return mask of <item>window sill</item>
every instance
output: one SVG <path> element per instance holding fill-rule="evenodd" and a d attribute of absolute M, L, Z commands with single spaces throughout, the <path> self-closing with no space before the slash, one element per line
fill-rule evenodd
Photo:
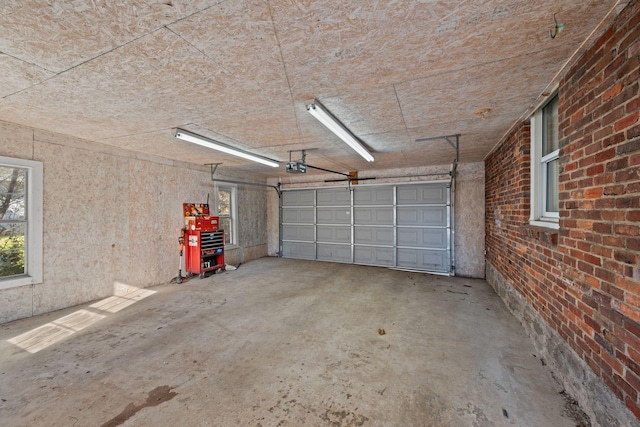
<path fill-rule="evenodd" d="M 2 290 L 24 286 L 33 285 L 37 284 L 42 283 L 42 279 L 30 276 L 25 275 L 11 278 L 0 279 L 0 290 Z"/>
<path fill-rule="evenodd" d="M 527 238 L 534 239 L 552 246 L 557 246 L 558 242 L 559 226 L 558 224 L 536 221 L 531 221 L 530 224 L 526 225 L 521 228 L 521 234 L 523 238 Z"/>
<path fill-rule="evenodd" d="M 559 230 L 559 222 L 555 221 L 531 220 L 530 219 L 529 224 L 529 225 L 550 230 Z"/>

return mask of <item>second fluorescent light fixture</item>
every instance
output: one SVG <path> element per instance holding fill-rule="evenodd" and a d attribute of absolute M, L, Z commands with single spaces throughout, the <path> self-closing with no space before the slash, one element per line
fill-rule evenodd
<path fill-rule="evenodd" d="M 307 105 L 307 110 L 318 120 L 325 126 L 341 139 L 366 160 L 370 162 L 374 161 L 374 157 L 370 154 L 354 135 L 315 99 L 314 103 Z"/>
<path fill-rule="evenodd" d="M 187 131 L 178 128 L 176 131 L 175 137 L 182 140 L 229 154 L 269 166 L 274 167 L 279 167 L 279 163 L 273 160 L 247 152 L 227 145 L 200 135 Z"/>

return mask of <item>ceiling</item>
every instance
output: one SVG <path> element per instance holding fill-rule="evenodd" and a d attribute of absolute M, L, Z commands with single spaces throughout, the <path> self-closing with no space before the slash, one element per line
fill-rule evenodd
<path fill-rule="evenodd" d="M 317 149 L 306 154 L 309 164 L 340 171 L 361 171 L 451 163 L 456 154 L 444 139 L 416 142 L 421 139 L 460 134 L 460 162 L 481 162 L 501 137 L 547 93 L 558 73 L 584 42 L 599 33 L 628 1 L 606 0 L 186 0 L 2 0 L 0 10 L 0 120 L 11 122 L 176 160 L 200 164 L 222 163 L 219 169 L 266 176 L 284 176 L 290 150 Z M 376 161 L 368 163 L 320 124 L 305 109 L 316 98 L 369 148 Z M 175 139 L 175 128 L 182 128 L 284 163 L 277 170 Z M 554 13 L 564 29 L 553 39 Z M 487 114 L 477 114 L 478 109 L 491 109 Z"/>

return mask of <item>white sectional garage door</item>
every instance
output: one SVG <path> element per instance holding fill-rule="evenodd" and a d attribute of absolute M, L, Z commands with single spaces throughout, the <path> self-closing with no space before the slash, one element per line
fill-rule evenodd
<path fill-rule="evenodd" d="M 451 194 L 449 182 L 433 183 L 335 188 L 288 190 L 282 191 L 281 206 L 281 253 L 283 257 L 394 267 L 444 274 L 450 274 L 452 270 L 451 248 Z"/>

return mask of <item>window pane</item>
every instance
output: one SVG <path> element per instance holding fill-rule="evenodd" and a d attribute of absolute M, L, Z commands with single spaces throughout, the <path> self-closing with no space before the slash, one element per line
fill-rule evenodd
<path fill-rule="evenodd" d="M 548 162 L 546 166 L 547 171 L 546 182 L 547 182 L 546 195 L 546 203 L 545 212 L 559 212 L 559 200 L 558 196 L 559 190 L 558 178 L 559 172 L 559 160 L 555 158 L 555 160 Z"/>
<path fill-rule="evenodd" d="M 0 223 L 0 277 L 4 277 L 16 275 L 25 274 L 25 237 L 26 223 Z"/>
<path fill-rule="evenodd" d="M 25 188 L 26 170 L 24 169 L 4 166 L 0 166 L 0 220 L 26 220 L 25 199 Z"/>
<path fill-rule="evenodd" d="M 218 190 L 218 215 L 225 215 L 229 216 L 231 213 L 231 192 L 224 190 Z"/>
<path fill-rule="evenodd" d="M 231 222 L 229 217 L 220 217 L 220 228 L 225 231 L 225 244 L 230 244 L 230 238 L 232 234 L 231 226 Z"/>
<path fill-rule="evenodd" d="M 543 108 L 542 115 L 542 157 L 543 157 L 559 148 L 559 144 L 558 106 L 558 98 L 556 95 L 550 103 L 549 103 Z"/>

